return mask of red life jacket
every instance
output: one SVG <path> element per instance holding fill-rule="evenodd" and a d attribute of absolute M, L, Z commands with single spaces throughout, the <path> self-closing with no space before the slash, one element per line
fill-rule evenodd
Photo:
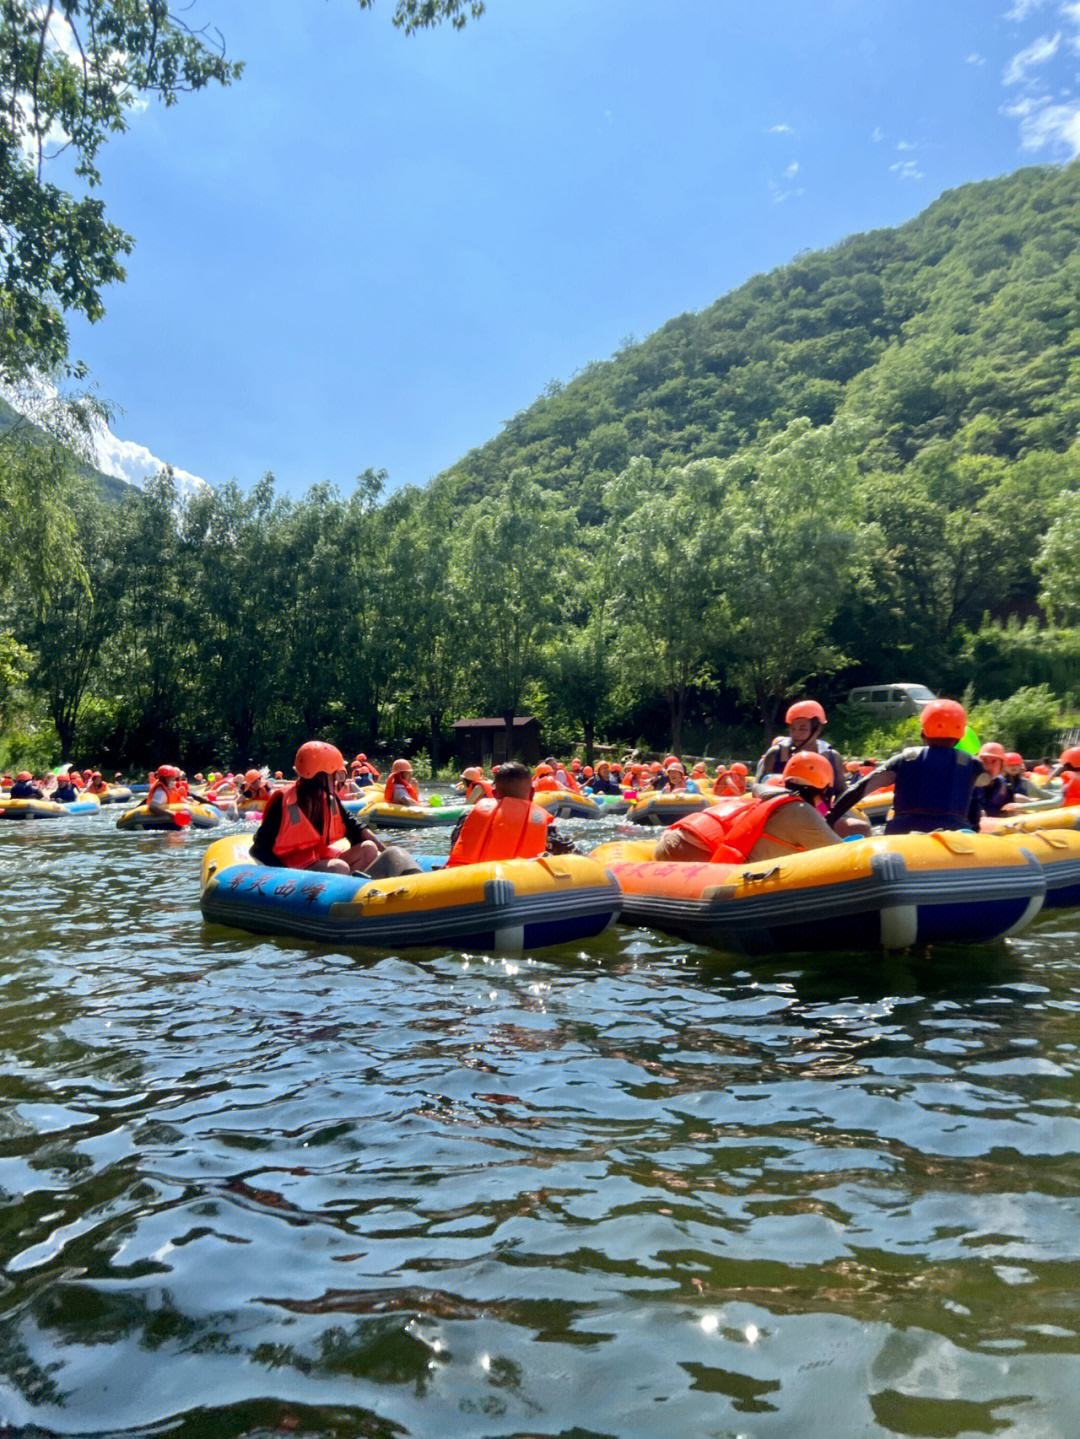
<path fill-rule="evenodd" d="M 419 803 L 419 790 L 414 781 L 405 777 L 400 772 L 396 774 L 391 774 L 388 778 L 384 788 L 384 803 L 401 803 L 393 799 L 394 789 L 398 786 L 405 788 L 413 803 Z"/>
<path fill-rule="evenodd" d="M 448 858 L 448 866 L 540 856 L 546 848 L 548 828 L 553 819 L 544 809 L 528 800 L 507 797 L 500 799 L 482 799 L 470 810 Z"/>
<path fill-rule="evenodd" d="M 494 798 L 493 786 L 491 782 L 486 780 L 468 782 L 468 785 L 465 796 L 465 802 L 470 803 L 473 794 L 475 790 L 479 789 L 483 798 Z"/>
<path fill-rule="evenodd" d="M 1063 807 L 1069 807 L 1080 805 L 1080 772 L 1067 770 L 1062 773 L 1063 797 Z"/>
<path fill-rule="evenodd" d="M 795 794 L 782 794 L 748 804 L 725 802 L 678 821 L 672 828 L 701 840 L 711 850 L 709 863 L 743 863 L 748 860 L 754 847 L 762 837 L 773 814 L 787 805 L 801 802 Z"/>
<path fill-rule="evenodd" d="M 281 822 L 273 846 L 273 853 L 290 868 L 303 869 L 317 861 L 335 857 L 337 853 L 332 844 L 345 837 L 346 832 L 339 805 L 327 799 L 323 800 L 324 812 L 322 832 L 315 828 L 300 805 L 297 790 L 297 783 L 293 783 L 281 792 Z"/>
<path fill-rule="evenodd" d="M 545 775 L 538 778 L 533 782 L 533 792 L 554 792 L 561 791 L 562 787 L 553 776 L 549 776 Z"/>

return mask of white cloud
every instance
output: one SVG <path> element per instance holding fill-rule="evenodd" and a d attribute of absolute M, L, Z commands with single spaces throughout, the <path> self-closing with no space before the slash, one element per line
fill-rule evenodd
<path fill-rule="evenodd" d="M 885 133 L 880 126 L 875 126 L 870 137 L 874 143 L 881 143 L 885 138 Z"/>
<path fill-rule="evenodd" d="M 1022 22 L 1028 15 L 1041 7 L 1045 0 L 1015 0 L 1009 10 L 1005 12 L 1005 18 L 1016 23 Z"/>
<path fill-rule="evenodd" d="M 768 186 L 773 204 L 784 204 L 788 199 L 801 197 L 806 193 L 803 186 L 786 188 L 770 180 Z"/>
<path fill-rule="evenodd" d="M 917 147 L 915 143 L 904 140 L 900 140 L 897 144 L 896 148 L 898 152 L 911 152 L 915 151 Z"/>
<path fill-rule="evenodd" d="M 148 447 L 137 442 L 121 439 L 103 422 L 94 427 L 91 437 L 94 465 L 105 473 L 140 487 L 164 468 L 166 463 L 151 452 Z M 172 471 L 179 491 L 186 494 L 206 487 L 206 481 L 190 472 L 174 466 Z"/>
<path fill-rule="evenodd" d="M 766 133 L 776 135 L 793 135 L 794 131 L 792 127 L 785 123 L 779 123 L 771 126 Z"/>
<path fill-rule="evenodd" d="M 1054 104 L 1044 97 L 1039 99 L 1026 99 L 1006 108 L 1004 113 L 1020 121 L 1020 141 L 1022 149 L 1029 152 L 1038 152 L 1044 150 L 1074 158 L 1080 155 L 1080 98 L 1072 98 L 1062 103 Z"/>
<path fill-rule="evenodd" d="M 966 56 L 965 63 L 974 66 L 984 66 L 987 62 L 986 57 L 978 52 L 973 51 Z"/>
<path fill-rule="evenodd" d="M 793 161 L 784 169 L 784 177 L 787 179 L 793 179 L 799 172 L 800 166 L 798 161 Z"/>
<path fill-rule="evenodd" d="M 1003 83 L 1007 86 L 1023 83 L 1027 80 L 1032 69 L 1049 61 L 1058 51 L 1061 41 L 1061 33 L 1057 32 L 1052 36 L 1040 36 L 1030 45 L 1013 56 L 1003 73 Z"/>
<path fill-rule="evenodd" d="M 919 181 L 925 178 L 924 173 L 918 167 L 918 162 L 914 160 L 897 161 L 889 166 L 889 170 L 901 180 L 910 181 Z"/>
<path fill-rule="evenodd" d="M 87 432 L 64 422 L 62 399 L 56 387 L 50 380 L 40 379 L 17 384 L 0 384 L 0 394 L 19 414 L 55 436 L 104 473 L 140 487 L 166 467 L 166 462 L 152 453 L 149 448 L 137 442 L 122 439 L 115 435 L 103 417 L 91 418 Z M 207 482 L 189 471 L 173 466 L 173 473 L 179 490 L 184 495 L 205 487 Z"/>

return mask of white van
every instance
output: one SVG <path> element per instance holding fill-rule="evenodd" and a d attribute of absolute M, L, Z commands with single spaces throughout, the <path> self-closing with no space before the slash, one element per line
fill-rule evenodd
<path fill-rule="evenodd" d="M 905 683 L 894 683 L 882 685 L 857 687 L 849 691 L 846 701 L 861 712 L 887 719 L 897 719 L 921 713 L 925 706 L 936 698 L 935 694 L 924 685 Z"/>

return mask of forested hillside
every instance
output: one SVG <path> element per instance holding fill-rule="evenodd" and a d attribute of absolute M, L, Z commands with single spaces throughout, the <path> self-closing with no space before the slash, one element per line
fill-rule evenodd
<path fill-rule="evenodd" d="M 70 477 L 63 547 L 38 534 L 40 559 L 0 587 L 0 755 L 82 753 L 127 764 L 175 753 L 200 763 L 265 758 L 284 764 L 299 738 L 324 732 L 345 745 L 440 749 L 453 719 L 467 713 L 537 712 L 554 742 L 607 737 L 713 750 L 757 742 L 791 696 L 811 689 L 833 707 L 852 683 L 902 679 L 992 702 L 1024 690 L 1010 713 L 1042 716 L 1026 733 L 1044 735 L 1080 695 L 1080 542 L 1074 516 L 1080 492 L 1080 166 L 1032 169 L 946 194 L 906 227 L 860 236 L 765 275 L 551 391 L 426 488 L 385 492 L 382 476 L 364 470 L 349 497 L 319 486 L 299 500 L 277 496 L 271 476 L 247 494 L 232 486 L 182 498 L 166 478 L 111 505 Z M 3 457 L 28 512 L 61 481 L 37 458 Z"/>
<path fill-rule="evenodd" d="M 572 498 L 586 523 L 602 518 L 604 484 L 640 454 L 663 466 L 728 455 L 803 416 L 820 426 L 840 416 L 866 421 L 865 462 L 894 473 L 945 439 L 952 453 L 1016 459 L 1035 450 L 1061 451 L 1076 437 L 1080 414 L 1077 362 L 1080 357 L 1080 163 L 1064 168 L 1034 168 L 946 193 L 905 227 L 859 235 L 752 280 L 698 314 L 684 314 L 607 362 L 590 364 L 566 386 L 555 385 L 500 433 L 449 470 L 438 482 L 465 502 L 493 493 L 515 467 Z"/>

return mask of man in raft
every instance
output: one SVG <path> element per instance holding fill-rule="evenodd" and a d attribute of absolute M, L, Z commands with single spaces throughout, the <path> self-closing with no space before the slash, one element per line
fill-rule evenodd
<path fill-rule="evenodd" d="M 521 858 L 533 858 L 545 854 L 575 853 L 575 847 L 558 832 L 549 813 L 531 800 L 532 782 L 528 767 L 512 760 L 499 766 L 494 771 L 494 797 L 479 800 L 458 823 L 452 834 L 448 866 Z"/>
<path fill-rule="evenodd" d="M 366 873 L 370 878 L 384 878 L 421 872 L 410 854 L 397 846 L 385 846 L 344 809 L 333 788 L 335 776 L 344 769 L 344 759 L 336 746 L 322 741 L 307 741 L 299 747 L 295 758 L 296 782 L 272 794 L 251 846 L 251 856 L 260 863 L 270 866 L 348 874 Z M 342 852 L 335 846 L 339 840 L 348 839 L 349 847 Z"/>
<path fill-rule="evenodd" d="M 894 788 L 893 813 L 884 827 L 887 834 L 928 833 L 935 830 L 970 828 L 974 790 L 991 785 L 993 777 L 978 758 L 956 748 L 968 728 L 965 708 L 954 700 L 940 699 L 927 704 L 920 715 L 924 746 L 908 748 L 888 759 L 844 793 L 828 814 L 829 823 L 836 824 L 860 799 L 879 789 Z"/>
<path fill-rule="evenodd" d="M 841 842 L 816 807 L 833 782 L 833 768 L 824 755 L 800 751 L 790 757 L 781 775 L 782 789 L 763 788 L 750 804 L 731 800 L 688 817 L 667 828 L 656 845 L 654 860 L 664 862 L 733 863 L 788 857 L 793 854 Z"/>
<path fill-rule="evenodd" d="M 467 805 L 472 805 L 485 798 L 494 798 L 494 791 L 492 783 L 486 779 L 481 768 L 477 766 L 469 766 L 461 772 L 458 788 L 462 791 L 464 798 L 463 802 Z"/>
<path fill-rule="evenodd" d="M 794 753 L 804 751 L 821 754 L 831 763 L 834 777 L 826 798 L 833 799 L 843 792 L 845 780 L 843 759 L 835 749 L 820 737 L 827 720 L 826 712 L 817 700 L 802 700 L 790 705 L 784 718 L 789 730 L 789 737 L 776 740 L 757 763 L 756 776 L 758 783 L 766 781 L 770 775 L 781 774 Z"/>
<path fill-rule="evenodd" d="M 384 802 L 413 809 L 423 809 L 427 807 L 421 804 L 419 790 L 414 778 L 411 762 L 403 757 L 393 761 L 384 790 Z"/>

